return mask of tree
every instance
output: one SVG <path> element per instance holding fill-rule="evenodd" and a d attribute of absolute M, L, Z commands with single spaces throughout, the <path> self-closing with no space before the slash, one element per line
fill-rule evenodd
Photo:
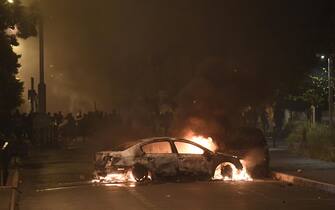
<path fill-rule="evenodd" d="M 299 94 L 294 96 L 291 96 L 292 99 L 296 101 L 300 101 L 304 102 L 307 106 L 315 106 L 315 107 L 324 105 L 327 101 L 328 93 L 328 85 L 327 70 L 323 69 L 315 73 L 310 74 L 306 77 L 305 81 L 301 87 L 300 88 Z"/>
<path fill-rule="evenodd" d="M 37 35 L 36 24 L 37 19 L 35 14 L 28 8 L 22 5 L 21 0 L 16 0 L 12 3 L 10 3 L 6 0 L 0 0 L 0 133 L 10 134 L 10 116 L 13 110 L 15 110 L 22 102 L 23 82 L 16 78 L 20 66 L 19 61 L 20 55 L 17 55 L 13 50 L 13 46 L 19 46 L 18 38 L 22 38 L 25 39 L 31 36 Z"/>
<path fill-rule="evenodd" d="M 292 107 L 300 106 L 299 107 L 304 109 L 311 118 L 315 117 L 318 119 L 322 116 L 320 116 L 322 108 L 326 107 L 328 102 L 328 72 L 325 67 L 321 67 L 315 71 L 310 73 L 304 77 L 304 80 L 294 93 L 290 93 L 287 98 L 288 104 L 296 104 Z M 313 106 L 316 110 L 316 113 L 311 112 Z M 312 115 L 310 114 L 315 114 L 318 116 Z"/>

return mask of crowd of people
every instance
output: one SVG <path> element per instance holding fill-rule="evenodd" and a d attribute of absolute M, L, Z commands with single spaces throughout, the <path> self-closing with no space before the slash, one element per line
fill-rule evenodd
<path fill-rule="evenodd" d="M 13 137 L 14 138 L 19 141 L 25 140 L 33 145 L 44 146 L 56 145 L 62 142 L 67 142 L 80 139 L 83 141 L 89 136 L 100 129 L 107 126 L 111 126 L 120 123 L 121 119 L 119 115 L 116 111 L 109 113 L 98 111 L 84 113 L 80 112 L 75 114 L 71 113 L 64 115 L 62 112 L 42 114 L 36 113 L 26 114 L 17 112 L 13 117 L 14 122 Z"/>
<path fill-rule="evenodd" d="M 70 144 L 76 141 L 85 142 L 86 139 L 103 129 L 109 127 L 114 127 L 121 123 L 121 116 L 115 111 L 109 113 L 98 111 L 89 112 L 85 113 L 79 112 L 75 114 L 71 113 L 64 115 L 62 112 L 41 114 L 39 113 L 21 113 L 17 111 L 12 114 L 12 115 L 5 129 L 0 129 L 0 186 L 5 184 L 7 178 L 11 157 L 23 157 L 27 155 L 31 147 L 39 148 L 40 147 L 61 147 L 65 145 Z"/>

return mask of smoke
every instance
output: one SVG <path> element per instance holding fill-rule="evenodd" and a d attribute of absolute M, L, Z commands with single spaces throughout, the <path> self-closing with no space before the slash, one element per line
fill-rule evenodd
<path fill-rule="evenodd" d="M 43 0 L 42 6 L 45 16 L 46 75 L 48 94 L 48 106 L 50 111 L 69 111 L 82 104 L 86 104 L 88 110 L 95 100 L 101 109 L 109 111 L 114 108 L 126 105 L 137 95 L 157 92 L 161 89 L 173 92 L 173 99 L 178 92 L 178 104 L 188 104 L 183 95 L 192 95 L 192 107 L 196 105 L 198 110 L 206 106 L 202 119 L 209 108 L 213 108 L 216 114 L 206 113 L 219 119 L 223 114 L 220 108 L 223 104 L 225 115 L 236 113 L 247 104 L 255 104 L 271 98 L 273 90 L 280 85 L 294 84 L 297 78 L 307 71 L 313 55 L 309 46 L 317 40 L 322 40 L 323 31 L 318 27 L 320 16 L 323 12 L 324 2 L 288 1 L 256 1 L 248 2 L 240 0 L 234 1 L 219 0 L 215 1 L 190 0 L 180 1 L 148 1 L 140 2 L 131 0 L 95 1 L 67 0 Z M 26 90 L 29 86 L 30 75 L 35 75 L 37 82 L 38 59 L 36 38 L 27 41 L 26 47 L 22 55 L 22 72 Z M 196 77 L 189 75 L 191 82 L 182 79 L 183 86 L 179 85 L 180 75 L 194 68 L 168 59 L 173 56 L 182 58 L 191 57 L 200 60 L 195 63 L 197 67 Z M 160 57 L 163 62 L 154 61 L 149 64 L 147 57 Z M 220 62 L 210 61 L 212 56 L 219 57 Z M 165 62 L 164 69 L 160 65 Z"/>
<path fill-rule="evenodd" d="M 173 124 L 173 133 L 181 137 L 185 131 L 191 130 L 198 134 L 215 137 L 213 138 L 222 141 L 234 127 L 238 127 L 241 123 L 241 112 L 248 106 L 254 106 L 263 104 L 267 102 L 269 97 L 271 96 L 267 88 L 266 79 L 251 78 L 254 72 L 247 72 L 243 70 L 227 64 L 227 59 L 219 57 L 211 57 L 199 63 L 195 75 L 177 95 L 177 107 Z"/>
<path fill-rule="evenodd" d="M 265 156 L 264 150 L 263 150 L 259 148 L 257 149 L 252 149 L 246 154 L 244 159 L 243 160 L 245 161 L 248 168 L 248 170 L 252 170 L 257 165 L 262 163 L 266 157 Z"/>

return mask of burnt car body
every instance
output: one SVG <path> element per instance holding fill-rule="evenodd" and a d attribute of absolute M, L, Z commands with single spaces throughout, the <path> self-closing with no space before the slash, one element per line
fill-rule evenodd
<path fill-rule="evenodd" d="M 146 180 L 149 173 L 152 179 L 182 176 L 204 178 L 209 179 L 213 177 L 216 168 L 223 163 L 231 163 L 238 169 L 242 169 L 243 167 L 238 157 L 222 153 L 215 153 L 200 145 L 189 140 L 176 138 L 164 137 L 159 137 L 155 138 L 143 139 L 122 151 L 102 151 L 96 153 L 95 162 L 95 177 L 103 177 L 113 173 L 124 173 L 128 171 L 131 171 L 136 181 Z M 223 172 L 228 170 L 222 170 Z"/>

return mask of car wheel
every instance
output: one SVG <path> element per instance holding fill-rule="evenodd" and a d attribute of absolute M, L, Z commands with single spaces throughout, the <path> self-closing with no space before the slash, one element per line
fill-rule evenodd
<path fill-rule="evenodd" d="M 222 177 L 225 177 L 232 178 L 233 174 L 233 170 L 231 166 L 228 164 L 221 164 L 221 173 Z"/>
<path fill-rule="evenodd" d="M 148 169 L 142 165 L 140 164 L 135 164 L 132 169 L 132 173 L 136 181 L 139 182 L 145 181 L 148 177 Z"/>
<path fill-rule="evenodd" d="M 215 169 L 214 174 L 211 178 L 215 180 L 232 179 L 233 175 L 233 164 L 228 162 L 226 162 L 219 164 Z"/>

